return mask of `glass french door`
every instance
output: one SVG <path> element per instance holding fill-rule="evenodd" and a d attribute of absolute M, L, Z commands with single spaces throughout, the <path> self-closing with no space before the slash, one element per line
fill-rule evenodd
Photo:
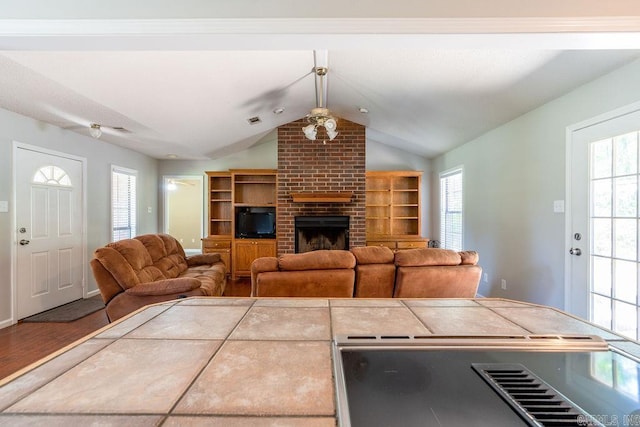
<path fill-rule="evenodd" d="M 570 246 L 567 256 L 568 277 L 565 308 L 570 312 L 623 335 L 636 340 L 640 338 L 640 286 L 640 248 L 639 244 L 640 220 L 638 205 L 640 176 L 640 104 L 599 117 L 571 132 L 571 144 L 568 158 L 570 171 L 570 209 L 568 218 Z"/>
<path fill-rule="evenodd" d="M 590 212 L 589 217 L 591 240 L 590 256 L 591 278 L 590 297 L 592 322 L 634 339 L 638 339 L 639 304 L 638 299 L 638 271 L 639 263 L 638 238 L 639 221 L 638 210 L 639 154 L 638 146 L 639 131 L 635 131 L 595 141 L 590 143 Z"/>

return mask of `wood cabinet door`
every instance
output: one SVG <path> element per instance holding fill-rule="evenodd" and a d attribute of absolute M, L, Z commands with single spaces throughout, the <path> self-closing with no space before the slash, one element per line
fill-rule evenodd
<path fill-rule="evenodd" d="M 251 263 L 258 257 L 275 256 L 276 248 L 275 240 L 264 240 L 260 239 L 254 240 L 249 240 L 241 239 L 235 241 L 233 253 L 233 264 L 234 278 L 238 276 L 250 276 Z"/>
<path fill-rule="evenodd" d="M 276 246 L 275 241 L 270 240 L 268 241 L 258 241 L 256 247 L 256 258 L 263 257 L 272 257 L 276 256 Z"/>
<path fill-rule="evenodd" d="M 233 277 L 242 276 L 250 275 L 250 267 L 252 262 L 255 258 L 256 250 L 256 245 L 254 240 L 239 240 L 234 243 L 234 249 L 232 253 L 233 257 Z"/>

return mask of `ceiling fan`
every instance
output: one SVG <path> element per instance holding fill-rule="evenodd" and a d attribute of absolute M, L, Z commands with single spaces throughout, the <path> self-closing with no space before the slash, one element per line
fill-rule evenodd
<path fill-rule="evenodd" d="M 111 135 L 121 136 L 124 134 L 129 134 L 133 132 L 121 126 L 111 126 L 87 120 L 74 114 L 59 109 L 54 107 L 49 107 L 48 110 L 55 116 L 61 120 L 59 121 L 55 121 L 51 123 L 65 130 L 88 130 L 89 135 L 96 139 L 101 137 L 103 133 L 107 133 Z"/>
<path fill-rule="evenodd" d="M 317 135 L 317 131 L 319 127 L 324 127 L 329 140 L 335 139 L 338 134 L 337 127 L 337 120 L 333 117 L 328 109 L 325 105 L 327 90 L 325 79 L 329 68 L 325 66 L 318 66 L 318 59 L 320 52 L 314 51 L 315 66 L 313 70 L 315 75 L 316 105 L 306 117 L 308 125 L 302 128 L 305 137 L 311 140 L 315 140 Z M 326 64 L 326 51 L 322 51 L 324 54 Z"/>
<path fill-rule="evenodd" d="M 91 136 L 97 139 L 101 136 L 104 129 L 109 133 L 130 133 L 132 132 L 120 126 L 107 126 L 95 123 L 91 123 L 89 127 L 89 132 Z"/>

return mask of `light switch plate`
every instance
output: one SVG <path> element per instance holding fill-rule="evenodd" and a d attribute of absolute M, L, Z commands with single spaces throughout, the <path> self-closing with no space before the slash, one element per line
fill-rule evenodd
<path fill-rule="evenodd" d="M 556 213 L 564 213 L 565 211 L 565 205 L 564 200 L 555 200 L 553 204 L 553 212 Z"/>
<path fill-rule="evenodd" d="M 0 201 L 0 212 L 8 212 L 9 210 L 9 205 L 8 201 Z"/>

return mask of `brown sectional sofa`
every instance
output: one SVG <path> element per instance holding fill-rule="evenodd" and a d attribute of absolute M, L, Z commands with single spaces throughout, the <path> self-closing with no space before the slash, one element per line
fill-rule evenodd
<path fill-rule="evenodd" d="M 420 298 L 424 297 L 443 298 L 475 298 L 483 269 L 477 265 L 479 258 L 477 252 L 473 251 L 458 252 L 440 249 L 416 249 L 396 252 L 394 261 L 396 268 L 395 286 L 393 296 L 399 298 Z"/>
<path fill-rule="evenodd" d="M 354 292 L 355 269 L 356 261 L 354 256 L 350 251 L 340 250 L 320 250 L 316 251 L 296 254 L 286 254 L 279 257 L 264 257 L 254 260 L 251 267 L 252 296 L 271 297 L 352 297 Z"/>
<path fill-rule="evenodd" d="M 395 281 L 396 268 L 394 264 L 394 252 L 389 248 L 385 246 L 370 246 L 366 247 L 355 247 L 351 249 L 356 259 L 356 277 L 354 297 L 371 298 L 378 298 L 391 297 L 393 293 Z"/>
<path fill-rule="evenodd" d="M 106 306 L 106 312 L 111 322 L 145 305 L 188 296 L 222 296 L 226 285 L 226 267 L 220 259 L 220 255 L 212 253 L 187 257 L 181 245 L 174 237 L 164 234 L 148 234 L 111 243 L 96 250 L 90 263 L 93 273 Z"/>
<path fill-rule="evenodd" d="M 325 250 L 296 254 L 286 254 L 279 257 L 267 257 L 255 259 L 251 268 L 252 296 L 285 297 L 321 297 L 406 298 L 472 298 L 476 296 L 482 270 L 477 264 L 479 257 L 476 251 L 457 252 L 445 249 L 427 248 L 405 250 L 394 253 L 387 247 L 370 246 L 353 248 L 349 251 Z"/>

